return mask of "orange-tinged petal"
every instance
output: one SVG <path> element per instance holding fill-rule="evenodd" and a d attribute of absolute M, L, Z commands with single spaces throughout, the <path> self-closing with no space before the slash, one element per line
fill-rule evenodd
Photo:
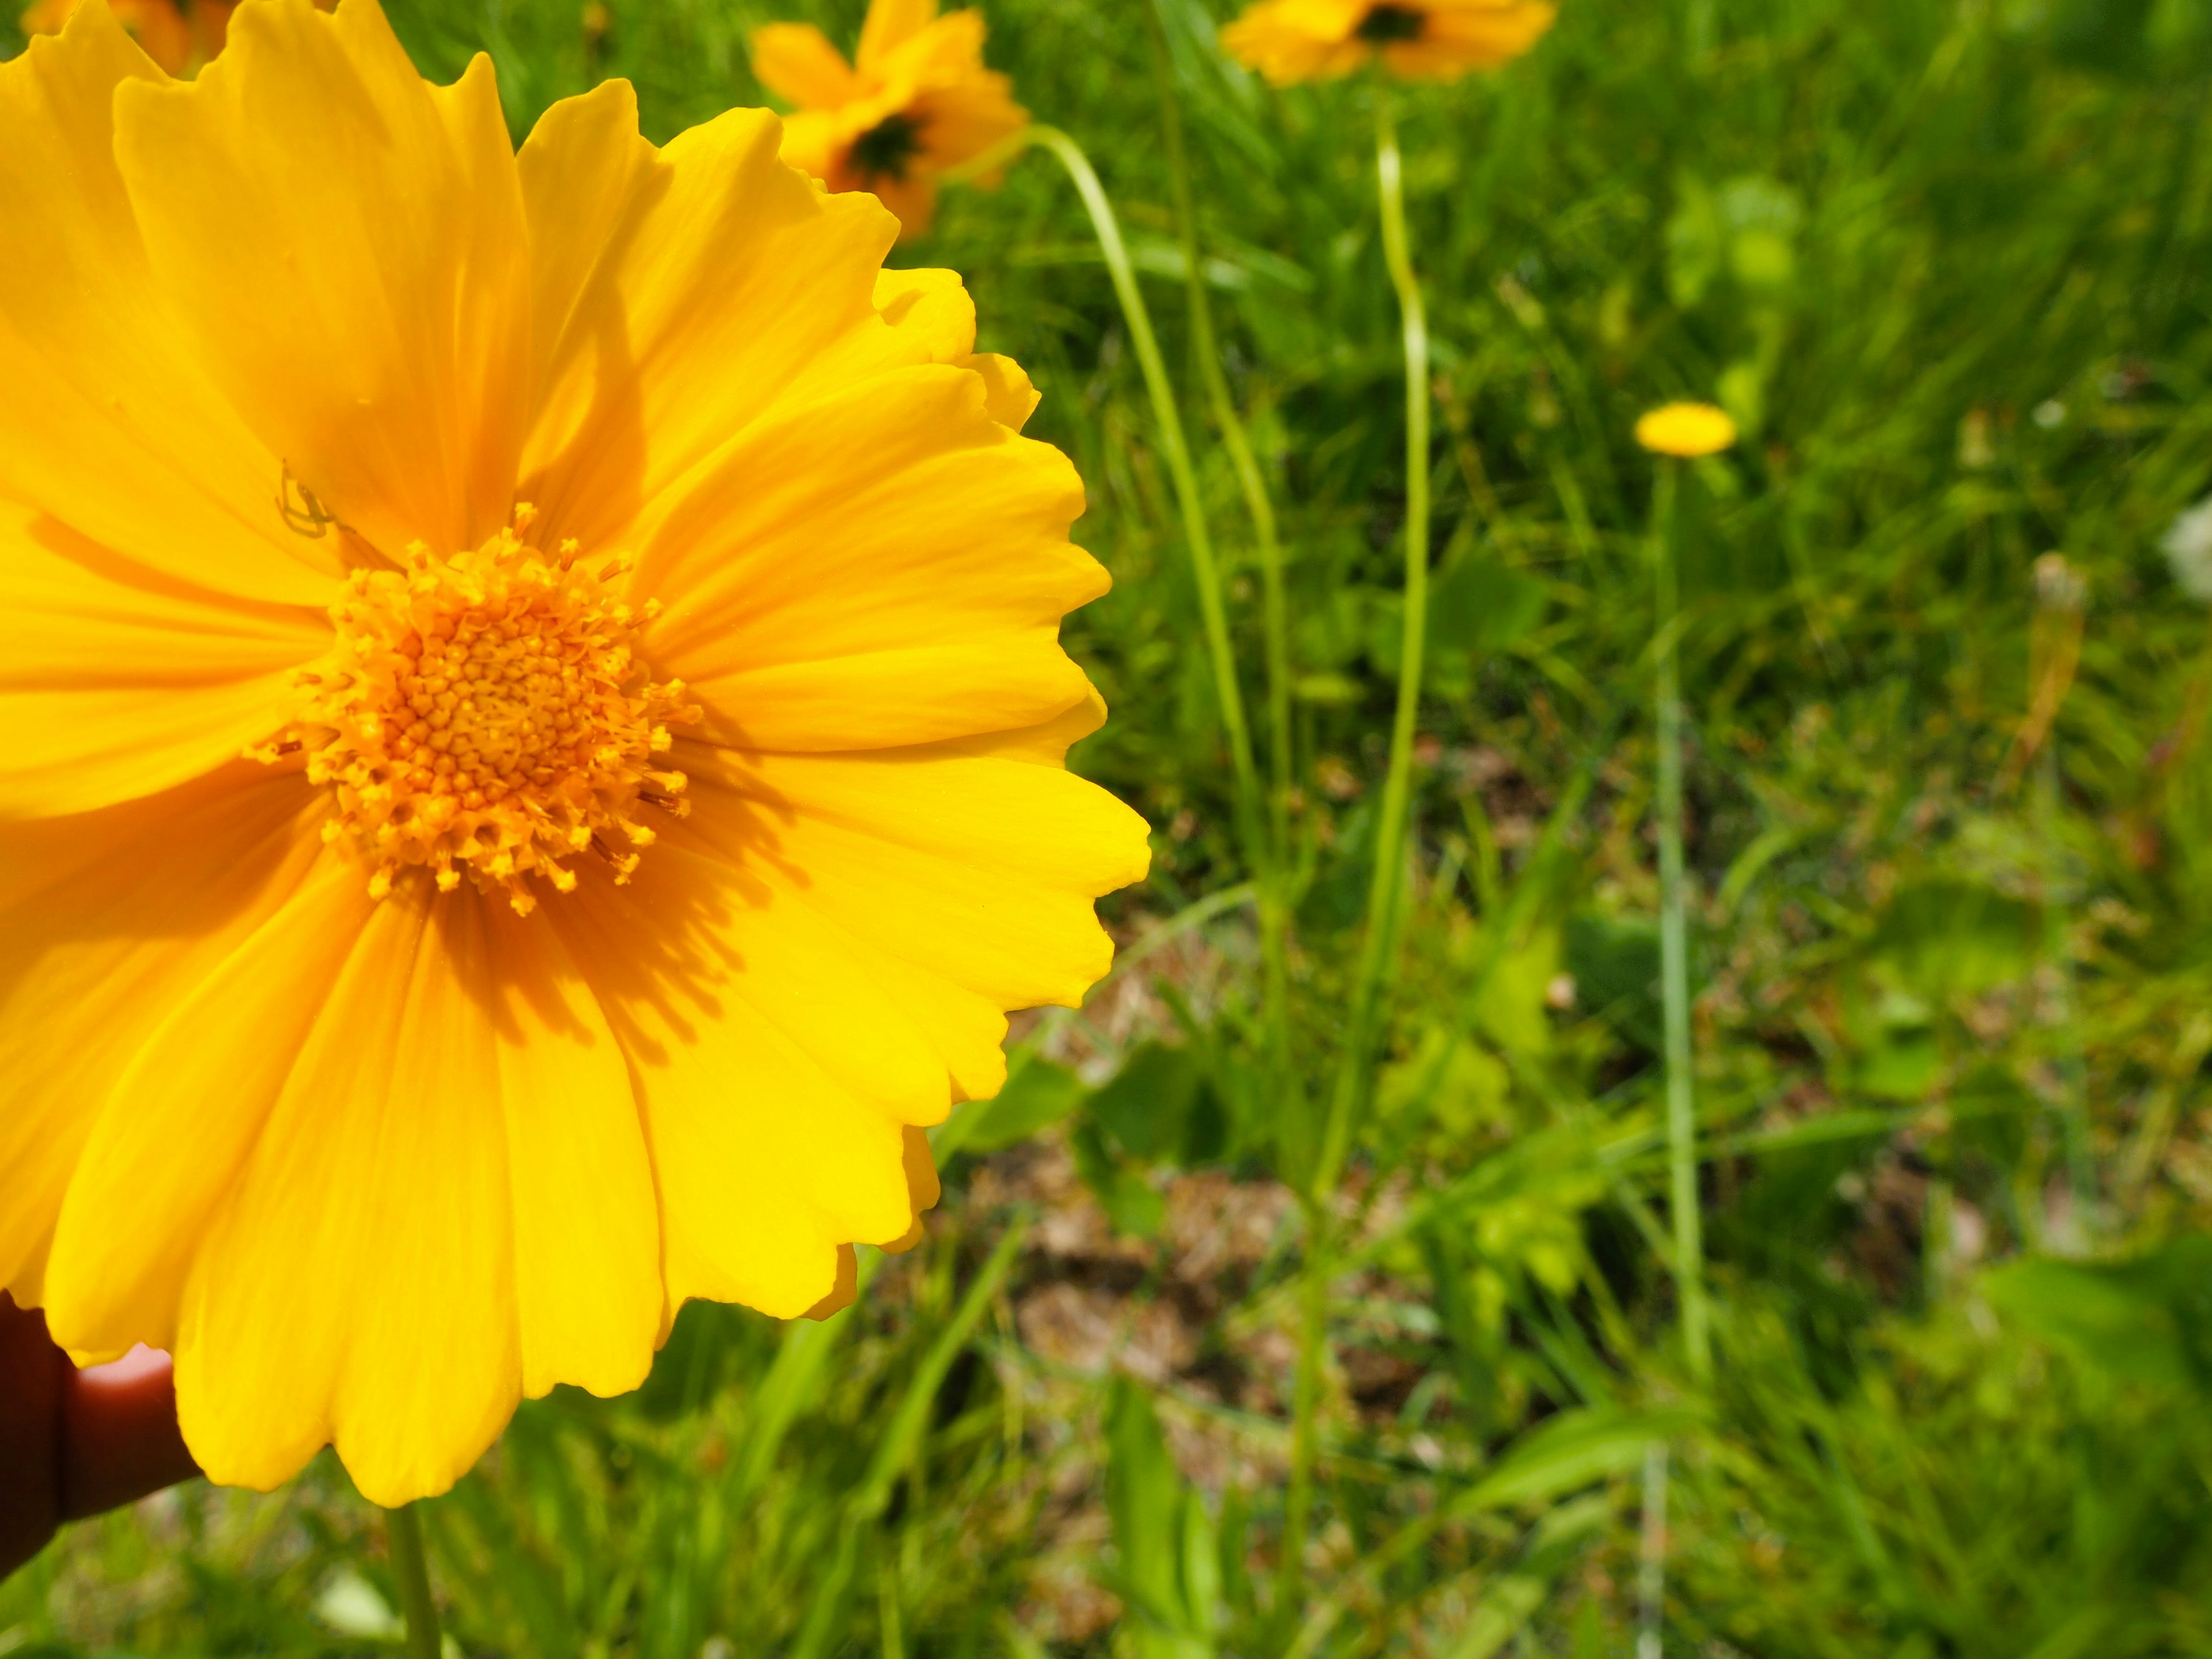
<path fill-rule="evenodd" d="M 1450 79 L 1476 70 L 1496 67 L 1527 53 L 1549 30 L 1556 16 L 1556 8 L 1542 0 L 1474 0 L 1474 3 L 1453 3 L 1447 0 L 1429 9 L 1423 36 L 1418 40 L 1386 46 L 1382 52 L 1385 64 L 1393 73 L 1416 79 Z"/>
<path fill-rule="evenodd" d="M 197 589 L 118 557 L 51 519 L 0 504 L 0 721 L 10 736 L 0 753 L 0 818 L 73 814 L 161 790 L 216 769 L 276 731 L 290 713 L 292 672 L 329 646 L 328 618 L 304 607 L 252 604 Z"/>
<path fill-rule="evenodd" d="M 544 908 L 584 969 L 629 1058 L 647 1127 L 662 1212 L 664 1276 L 672 1307 L 690 1296 L 744 1303 L 779 1317 L 796 1317 L 822 1300 L 835 1283 L 837 1244 L 896 1238 L 908 1224 L 898 1123 L 876 1103 L 856 1097 L 779 1022 L 791 1014 L 788 988 L 758 983 L 730 931 L 763 899 L 761 888 L 732 866 L 663 842 L 626 888 L 590 882 L 562 904 Z"/>
<path fill-rule="evenodd" d="M 481 1455 L 507 1421 L 521 1391 L 507 1135 L 494 1012 L 482 1000 L 487 967 L 479 900 L 434 903 L 424 884 L 398 890 L 371 912 L 234 1188 L 205 1235 L 186 1284 L 175 1352 L 179 1418 L 192 1455 L 216 1481 L 266 1490 L 290 1477 L 325 1442 L 333 1442 L 363 1496 L 388 1507 L 446 1489 Z"/>
<path fill-rule="evenodd" d="M 939 188 L 933 178 L 918 171 L 903 179 L 874 178 L 855 186 L 871 192 L 899 222 L 901 240 L 908 240 L 925 234 L 933 223 Z"/>
<path fill-rule="evenodd" d="M 746 432 L 642 533 L 633 592 L 667 607 L 649 636 L 657 672 L 687 680 L 716 729 L 750 749 L 814 750 L 887 747 L 1037 724 L 1079 701 L 1088 684 L 1056 643 L 1060 617 L 1106 589 L 1104 572 L 1064 536 L 1082 501 L 1080 483 L 1059 452 L 1015 435 L 990 416 L 981 376 L 950 366 L 921 366 L 859 385 Z M 811 464 L 823 453 L 866 453 L 872 464 L 860 476 Z"/>
<path fill-rule="evenodd" d="M 1150 863 L 1146 823 L 1104 790 L 1048 764 L 929 749 L 862 756 L 746 755 L 679 742 L 678 763 L 690 775 L 701 833 L 750 814 L 773 829 L 773 858 L 802 883 L 809 906 L 857 938 L 1008 1010 L 1051 1003 L 1074 1006 L 1111 963 L 1112 945 L 1091 908 L 1092 898 L 1142 878 Z M 744 803 L 726 813 L 708 798 L 726 789 Z"/>
<path fill-rule="evenodd" d="M 418 538 L 442 554 L 476 546 L 507 521 L 527 410 L 530 328 L 528 243 L 516 170 L 488 58 L 479 58 L 454 87 L 435 88 L 419 77 L 373 0 L 352 0 L 331 16 L 301 0 L 270 0 L 240 11 L 223 53 L 193 83 L 128 83 L 117 94 L 117 152 L 156 276 L 193 322 L 217 380 L 265 446 L 342 521 L 394 556 Z"/>
<path fill-rule="evenodd" d="M 665 1321 L 658 1210 L 645 1133 L 624 1054 L 557 932 L 499 902 L 479 903 L 487 948 L 483 979 L 471 994 L 493 1012 L 513 1202 L 517 1310 L 525 1394 L 536 1398 L 563 1382 L 605 1396 L 625 1392 L 643 1382 Z"/>
<path fill-rule="evenodd" d="M 114 155 L 113 102 L 125 83 L 155 92 L 161 78 L 102 4 L 80 5 L 60 38 L 40 38 L 0 69 L 0 495 L 47 512 L 79 532 L 145 564 L 218 592 L 312 604 L 339 569 L 334 540 L 303 538 L 287 530 L 276 506 L 283 467 L 204 375 L 194 343 L 151 269 Z"/>
<path fill-rule="evenodd" d="M 826 198 L 777 159 L 778 122 L 764 111 L 734 111 L 690 131 L 626 174 L 617 207 L 601 188 L 573 192 L 568 180 L 602 167 L 596 155 L 634 131 L 629 106 L 603 93 L 553 106 L 524 148 L 520 161 L 534 248 L 561 249 L 560 258 L 590 273 L 563 312 L 545 322 L 553 343 L 546 361 L 544 396 L 525 459 L 520 495 L 541 509 L 543 537 L 579 538 L 588 550 L 621 546 L 639 509 L 768 407 L 802 373 L 820 373 L 851 354 L 850 337 L 890 341 L 872 306 L 873 283 L 896 226 L 864 198 Z"/>
<path fill-rule="evenodd" d="M 957 166 L 980 155 L 1029 125 L 1029 112 L 1012 99 L 1009 82 L 1002 76 L 984 74 L 957 87 L 926 92 L 917 98 L 913 107 L 922 132 L 923 154 L 927 167 L 941 169 Z M 995 173 L 978 182 L 994 185 L 999 181 Z"/>
<path fill-rule="evenodd" d="M 750 41 L 750 59 L 755 76 L 772 94 L 799 107 L 833 107 L 859 95 L 862 88 L 850 64 L 821 32 L 811 25 L 781 22 L 769 24 L 754 31 Z"/>
<path fill-rule="evenodd" d="M 189 1266 L 176 1344 L 180 1416 L 193 1454 L 217 1480 L 264 1487 L 284 1480 L 327 1438 L 366 1495 L 387 1505 L 446 1489 L 496 1435 L 519 1398 L 567 1381 L 609 1395 L 635 1387 L 647 1372 L 664 1313 L 654 1191 L 624 1056 L 556 933 L 467 889 L 443 897 L 414 884 L 370 907 L 357 868 L 346 871 L 352 911 L 285 990 L 295 1013 L 268 1007 L 271 980 L 241 977 L 231 1010 L 239 1046 L 175 1059 L 204 1073 L 228 1060 L 246 1087 L 274 1102 L 229 1160 L 236 1173 L 210 1224 L 178 1213 L 172 1236 L 207 1239 Z M 89 1298 L 129 1270 L 90 1233 L 157 1170 L 97 1165 L 98 1141 L 85 1163 L 100 1186 L 66 1210 L 50 1280 L 59 1294 L 66 1267 Z M 167 1053 L 158 1040 L 118 1089 L 109 1115 L 153 1106 L 151 1074 Z M 208 1093 L 179 1080 L 173 1109 L 115 1135 L 149 1158 L 147 1139 Z M 149 1314 L 183 1264 L 140 1271 Z M 174 1017 L 221 1024 L 225 1012 L 206 997 Z M 259 1024 L 276 1054 L 257 1057 L 249 1040 Z"/>
<path fill-rule="evenodd" d="M 327 853 L 284 902 L 169 1005 L 101 1099 L 86 1100 L 80 1108 L 93 1127 L 61 1208 L 46 1279 L 49 1326 L 58 1343 L 77 1352 L 118 1352 L 138 1341 L 165 1348 L 173 1346 L 179 1297 L 201 1232 L 254 1144 L 316 1016 L 372 908 L 361 872 L 350 860 Z"/>
<path fill-rule="evenodd" d="M 100 1102 L 162 1019 L 291 896 L 321 851 L 314 827 L 322 806 L 295 775 L 241 762 L 164 794 L 76 817 L 0 825 L 0 1078 L 6 1079 L 7 1109 L 0 1113 L 0 1167 L 7 1172 L 7 1202 L 0 1206 L 0 1281 L 25 1303 L 42 1302 L 46 1245 Z"/>

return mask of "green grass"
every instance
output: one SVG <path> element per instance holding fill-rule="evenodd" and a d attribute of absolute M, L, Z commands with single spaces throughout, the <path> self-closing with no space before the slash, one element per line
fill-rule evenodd
<path fill-rule="evenodd" d="M 1078 532 L 1117 582 L 1066 630 L 1115 713 L 1076 760 L 1156 826 L 1154 877 L 1106 907 L 1123 939 L 1158 945 L 1075 1016 L 1028 1026 L 1012 1098 L 967 1121 L 929 1242 L 819 1328 L 695 1304 L 639 1395 L 539 1401 L 427 1522 L 451 1637 L 467 1655 L 684 1656 L 1626 1656 L 1634 1645 L 1646 1446 L 1668 1443 L 1667 1654 L 2067 1659 L 2212 1654 L 2212 1279 L 2194 1241 L 2212 1218 L 2212 755 L 2191 721 L 2212 674 L 2206 614 L 2174 588 L 2155 545 L 2175 511 L 2212 489 L 2212 0 L 1568 0 L 1554 37 L 1505 75 L 1401 100 L 1409 211 L 1435 337 L 1437 594 L 1416 786 L 1413 889 L 1383 1054 L 1354 1133 L 1316 1407 L 1318 1502 L 1294 1606 L 1279 1603 L 1305 1225 L 1289 1191 L 1352 996 L 1395 672 L 1405 466 L 1396 318 L 1380 249 L 1366 88 L 1267 92 L 1224 63 L 1206 5 L 1164 0 L 1217 329 L 1284 527 L 1295 672 L 1291 1052 L 1270 1060 L 1252 908 L 1230 890 L 1247 880 L 1189 564 L 1150 410 L 1088 222 L 1049 157 L 947 201 L 937 233 L 898 256 L 965 273 L 989 348 L 1018 356 L 1045 392 L 1032 429 L 1075 457 L 1091 494 Z M 371 1654 L 395 1595 L 374 1521 L 328 1460 L 270 1498 L 196 1487 L 72 1532 L 0 1592 L 0 1654 Z M 1694 1387 L 1676 1345 L 1658 1066 L 1649 465 L 1627 438 L 1637 412 L 1672 396 L 1723 397 L 1749 435 L 1687 477 L 1683 566 L 1693 969 L 1716 1382 Z M 1258 578 L 1243 508 L 1194 371 L 1144 18 L 1134 1 L 993 0 L 991 54 L 1032 109 L 1089 149 L 1127 227 L 1194 440 L 1254 710 L 1265 711 Z M 394 22 L 434 76 L 490 50 L 516 126 L 603 75 L 632 77 L 653 137 L 757 98 L 742 42 L 774 10 L 726 0 L 611 0 L 609 29 L 587 41 L 575 0 L 397 1 Z M 2020 743 L 2039 689 L 2064 695 L 2033 756 Z M 849 41 L 858 9 L 793 4 Z M 2078 626 L 2079 673 L 2049 678 Z"/>

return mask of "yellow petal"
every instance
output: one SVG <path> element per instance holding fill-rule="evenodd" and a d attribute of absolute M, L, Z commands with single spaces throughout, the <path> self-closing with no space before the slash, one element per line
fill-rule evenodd
<path fill-rule="evenodd" d="M 173 791 L 77 817 L 0 825 L 0 1078 L 6 1079 L 7 1106 L 0 1114 L 0 1168 L 7 1170 L 7 1202 L 0 1205 L 0 1280 L 26 1302 L 41 1302 L 47 1243 L 100 1101 L 167 1014 L 287 902 L 320 851 L 314 829 L 322 805 L 297 776 L 241 762 Z"/>
<path fill-rule="evenodd" d="M 443 552 L 476 546 L 508 520 L 526 410 L 530 331 L 528 247 L 516 171 L 488 58 L 479 58 L 454 87 L 438 89 L 420 79 L 373 0 L 352 0 L 331 16 L 300 0 L 274 0 L 240 10 L 223 52 L 191 84 L 127 83 L 117 94 L 117 153 L 156 276 L 194 323 L 217 380 L 260 439 L 338 519 L 393 556 L 418 538 Z"/>
<path fill-rule="evenodd" d="M 764 111 L 732 111 L 684 135 L 607 185 L 605 155 L 637 142 L 629 102 L 605 91 L 553 106 L 524 148 L 520 161 L 533 249 L 551 250 L 573 270 L 590 271 L 570 302 L 549 317 L 544 395 L 526 456 L 520 495 L 540 508 L 546 544 L 573 536 L 593 550 L 622 547 L 638 510 L 770 404 L 802 373 L 819 374 L 850 353 L 852 335 L 875 347 L 878 365 L 895 343 L 872 303 L 876 275 L 896 226 L 872 204 L 859 197 L 826 198 L 777 158 L 778 122 Z"/>
<path fill-rule="evenodd" d="M 757 927 L 743 938 L 764 956 L 748 959 L 735 940 L 762 893 L 734 868 L 663 841 L 627 888 L 590 883 L 558 905 L 543 907 L 585 970 L 629 1060 L 647 1127 L 661 1204 L 665 1279 L 672 1307 L 689 1296 L 741 1302 L 780 1317 L 799 1316 L 831 1291 L 839 1243 L 895 1238 L 908 1223 L 899 1124 L 875 1103 L 860 1098 L 790 1033 L 795 995 L 754 961 L 790 963 L 807 948 L 804 939 Z M 856 1046 L 872 1041 L 856 1024 L 845 1035 Z"/>
<path fill-rule="evenodd" d="M 813 25 L 773 22 L 754 31 L 750 41 L 751 64 L 756 77 L 774 94 L 799 107 L 832 107 L 860 94 L 860 85 L 842 54 Z"/>
<path fill-rule="evenodd" d="M 781 161 L 827 185 L 835 177 L 845 188 L 844 162 L 852 142 L 860 130 L 847 112 L 854 106 L 847 106 L 836 112 L 797 111 L 784 118 L 778 151 Z"/>
<path fill-rule="evenodd" d="M 610 1395 L 637 1386 L 664 1323 L 655 1194 L 625 1057 L 555 932 L 469 890 L 437 898 L 405 885 L 343 936 L 343 965 L 300 1043 L 283 1087 L 191 1271 L 177 1346 L 179 1407 L 189 1445 L 216 1479 L 266 1487 L 331 1438 L 363 1493 L 386 1505 L 445 1489 L 483 1452 L 524 1393 L 542 1394 L 562 1381 Z"/>
<path fill-rule="evenodd" d="M 201 1232 L 256 1140 L 314 1019 L 371 910 L 361 871 L 350 860 L 327 853 L 296 890 L 198 981 L 170 1000 L 101 1099 L 87 1099 L 79 1108 L 93 1127 L 63 1204 L 46 1273 L 47 1319 L 57 1342 L 75 1351 L 115 1351 L 141 1341 L 166 1349 L 174 1345 L 179 1297 Z"/>
<path fill-rule="evenodd" d="M 738 889 L 748 900 L 716 925 L 721 945 L 745 967 L 747 994 L 809 1056 L 851 1094 L 905 1123 L 925 1126 L 942 1121 L 952 1101 L 948 1079 L 964 1097 L 994 1094 L 1004 1079 L 1004 1011 L 987 1000 L 904 962 L 828 917 L 816 903 L 812 881 L 781 861 L 776 814 L 729 790 L 702 792 L 693 816 L 669 839 L 744 872 Z"/>
<path fill-rule="evenodd" d="M 927 1133 L 919 1127 L 908 1127 L 903 1133 L 904 1165 L 913 1215 L 908 1231 L 898 1239 L 882 1247 L 887 1254 L 902 1254 L 918 1245 L 925 1236 L 924 1212 L 935 1206 L 941 1196 L 941 1187 Z"/>
<path fill-rule="evenodd" d="M 949 365 L 902 369 L 759 425 L 731 445 L 644 535 L 632 590 L 667 607 L 649 636 L 657 671 L 686 679 L 720 730 L 749 749 L 829 750 L 900 745 L 1040 723 L 1081 700 L 1088 684 L 1056 643 L 1060 616 L 1105 590 L 1105 573 L 1064 536 L 1082 501 L 1080 483 L 1059 452 L 1015 435 L 990 416 L 981 376 Z M 823 467 L 824 454 L 866 456 L 864 466 Z"/>
<path fill-rule="evenodd" d="M 318 611 L 223 598 L 131 563 L 49 519 L 0 503 L 0 818 L 70 814 L 158 792 L 217 768 L 280 728 L 293 707 L 292 673 L 329 646 L 329 621 Z"/>
<path fill-rule="evenodd" d="M 161 77 L 102 5 L 80 5 L 61 38 L 40 38 L 0 71 L 0 493 L 50 514 L 96 542 L 213 591 L 311 603 L 339 571 L 334 539 L 302 538 L 287 530 L 276 507 L 283 465 L 235 414 L 199 366 L 194 344 L 152 271 L 115 159 L 112 105 L 123 83 L 159 94 Z M 265 279 L 247 284 L 256 305 L 264 304 Z"/>
<path fill-rule="evenodd" d="M 884 58 L 930 24 L 937 15 L 937 0 L 872 0 L 863 23 L 855 58 L 856 66 L 864 75 L 878 70 Z"/>
<path fill-rule="evenodd" d="M 837 1246 L 836 1272 L 831 1289 L 818 1301 L 811 1306 L 799 1316 L 812 1321 L 823 1321 L 852 1304 L 856 1298 L 859 1288 L 857 1253 L 851 1244 Z"/>
<path fill-rule="evenodd" d="M 1370 48 L 1353 34 L 1368 9 L 1367 0 L 1257 0 L 1221 30 L 1221 44 L 1232 57 L 1262 73 L 1272 82 L 1278 85 L 1346 75 L 1369 59 Z"/>
<path fill-rule="evenodd" d="M 975 354 L 957 360 L 961 365 L 975 372 L 984 381 L 986 406 L 993 418 L 1018 434 L 1042 399 L 1026 373 L 1013 359 L 995 354 Z"/>
<path fill-rule="evenodd" d="M 475 902 L 436 907 L 412 884 L 374 908 L 316 1020 L 234 1187 L 204 1237 L 186 1285 L 175 1354 L 179 1415 L 188 1448 L 212 1480 L 266 1490 L 290 1477 L 324 1443 L 332 1441 L 362 1495 L 387 1507 L 444 1490 L 473 1463 L 505 1424 L 520 1393 L 507 1135 L 492 1013 L 481 1000 L 483 945 Z"/>
<path fill-rule="evenodd" d="M 975 307 L 957 273 L 948 270 L 922 268 L 882 270 L 875 283 L 873 301 L 884 323 L 903 331 L 927 355 L 920 360 L 933 363 L 975 363 Z"/>
<path fill-rule="evenodd" d="M 720 823 L 748 823 L 768 847 L 754 854 L 790 872 L 819 915 L 889 954 L 1010 1010 L 1053 1002 L 1073 1006 L 1110 964 L 1113 945 L 1092 912 L 1091 899 L 1143 878 L 1149 862 L 1146 827 L 1140 817 L 1097 787 L 1049 765 L 925 750 L 869 756 L 743 755 L 684 743 L 678 759 L 691 777 L 702 833 Z M 720 790 L 739 798 L 726 807 L 708 799 Z"/>
<path fill-rule="evenodd" d="M 664 1323 L 658 1206 L 638 1105 L 623 1051 L 559 934 L 538 917 L 519 918 L 507 903 L 459 894 L 447 902 L 479 908 L 487 951 L 472 995 L 493 1013 L 511 1176 L 518 1319 L 525 1394 L 538 1398 L 562 1382 L 606 1396 L 625 1392 L 643 1382 Z"/>
<path fill-rule="evenodd" d="M 1425 24 L 1419 40 L 1385 46 L 1382 55 L 1391 72 L 1413 78 L 1450 79 L 1474 70 L 1497 67 L 1526 53 L 1550 30 L 1557 9 L 1544 0 L 1433 0 L 1426 8 Z"/>

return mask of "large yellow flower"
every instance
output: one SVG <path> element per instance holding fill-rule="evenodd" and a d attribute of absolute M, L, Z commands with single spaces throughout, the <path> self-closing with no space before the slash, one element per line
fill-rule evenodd
<path fill-rule="evenodd" d="M 926 231 L 933 213 L 939 173 L 984 153 L 1027 125 L 1028 112 L 1012 100 L 1009 78 L 982 66 L 983 19 L 970 9 L 938 17 L 936 0 L 872 0 L 853 64 L 811 25 L 780 23 L 757 29 L 752 39 L 752 67 L 762 83 L 798 108 L 786 121 L 782 156 L 837 191 L 872 191 L 897 216 L 908 237 Z"/>
<path fill-rule="evenodd" d="M 248 0 L 197 82 L 169 82 L 98 5 L 0 70 L 0 1280 L 84 1361 L 144 1342 L 173 1349 L 185 1438 L 216 1480 L 268 1487 L 331 1440 L 368 1497 L 391 1504 L 447 1486 L 496 1435 L 522 1394 L 634 1387 L 682 1300 L 711 1297 L 793 1316 L 834 1297 L 853 1243 L 907 1238 L 935 1188 L 920 1128 L 1002 1082 L 1003 1009 L 1078 999 L 1111 953 L 1089 902 L 1146 867 L 1141 821 L 1060 763 L 1101 710 L 1056 628 L 1107 579 L 1065 536 L 1082 490 L 1060 453 L 1017 434 L 1035 397 L 1012 363 L 972 354 L 973 307 L 951 272 L 881 270 L 896 226 L 869 198 L 830 196 L 778 161 L 775 117 L 738 110 L 654 149 L 620 82 L 554 106 L 516 155 L 483 58 L 450 88 L 420 80 L 372 1 Z"/>
<path fill-rule="evenodd" d="M 1510 61 L 1528 51 L 1552 26 L 1557 9 L 1545 0 L 1258 0 L 1222 31 L 1223 43 L 1231 54 L 1278 85 L 1346 75 L 1379 58 L 1389 72 L 1410 78 L 1447 79 Z"/>

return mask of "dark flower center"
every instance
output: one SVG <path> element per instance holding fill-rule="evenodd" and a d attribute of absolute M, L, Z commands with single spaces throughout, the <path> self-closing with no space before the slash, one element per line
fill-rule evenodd
<path fill-rule="evenodd" d="M 1357 38 L 1374 44 L 1414 40 L 1421 38 L 1425 24 L 1425 13 L 1418 8 L 1390 3 L 1371 5 L 1355 31 Z"/>
<path fill-rule="evenodd" d="M 905 113 L 894 113 L 856 138 L 849 153 L 849 167 L 864 180 L 884 177 L 900 182 L 905 179 L 908 162 L 921 149 L 921 124 Z"/>

